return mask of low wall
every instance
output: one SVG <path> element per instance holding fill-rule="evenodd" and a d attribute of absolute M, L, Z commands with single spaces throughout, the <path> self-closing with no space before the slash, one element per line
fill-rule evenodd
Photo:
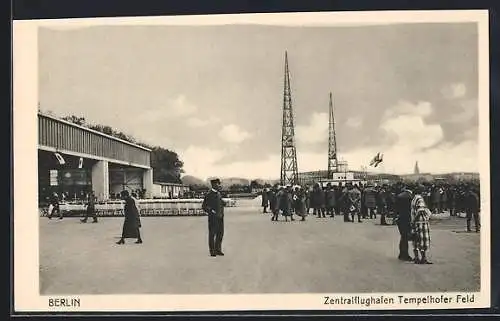
<path fill-rule="evenodd" d="M 137 205 L 141 216 L 203 216 L 207 214 L 201 208 L 203 200 L 201 199 L 148 199 L 146 200 L 138 200 Z M 97 216 L 124 216 L 124 201 L 109 201 L 102 203 L 96 203 L 96 212 Z M 80 203 L 60 203 L 60 210 L 64 216 L 82 216 L 86 210 L 86 204 Z M 226 203 L 226 207 L 232 207 L 236 206 L 236 201 L 229 199 L 223 199 Z M 40 216 L 48 216 L 48 207 L 40 208 Z"/>

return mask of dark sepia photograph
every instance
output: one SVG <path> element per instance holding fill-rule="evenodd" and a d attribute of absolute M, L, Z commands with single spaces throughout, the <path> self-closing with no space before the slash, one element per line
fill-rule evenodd
<path fill-rule="evenodd" d="M 299 23 L 254 23 L 234 18 L 227 23 L 146 23 L 105 23 L 93 18 L 91 23 L 45 23 L 36 26 L 36 100 L 31 112 L 36 115 L 36 159 L 30 160 L 38 176 L 30 179 L 36 188 L 38 212 L 31 223 L 36 225 L 37 295 L 50 300 L 48 307 L 80 308 L 80 297 L 99 295 L 245 295 L 314 294 L 317 307 L 331 309 L 392 306 L 399 308 L 472 306 L 486 301 L 483 285 L 490 280 L 484 273 L 487 252 L 480 250 L 489 239 L 489 178 L 489 168 L 484 168 L 489 128 L 480 72 L 481 38 L 477 15 L 469 21 L 396 21 L 336 24 L 335 15 L 329 24 Z"/>

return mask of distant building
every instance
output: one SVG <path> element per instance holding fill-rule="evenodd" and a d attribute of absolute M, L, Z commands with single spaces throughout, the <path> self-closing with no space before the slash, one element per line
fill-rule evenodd
<path fill-rule="evenodd" d="M 153 182 L 153 198 L 176 198 L 180 197 L 190 191 L 189 186 L 181 184 L 161 182 Z"/>
<path fill-rule="evenodd" d="M 429 182 L 434 180 L 434 176 L 432 174 L 426 173 L 419 173 L 415 174 L 401 175 L 401 178 L 406 181 L 415 182 Z"/>
<path fill-rule="evenodd" d="M 344 185 L 347 183 L 359 184 L 363 184 L 363 185 L 367 183 L 364 177 L 364 175 L 355 175 L 358 173 L 352 172 L 335 172 L 337 173 L 333 173 L 332 178 L 328 179 L 319 180 L 319 182 L 323 187 L 327 185 L 329 183 L 333 185 L 337 186 L 341 184 Z"/>
<path fill-rule="evenodd" d="M 454 179 L 458 181 L 466 181 L 479 180 L 480 178 L 480 177 L 479 173 L 469 172 L 460 172 L 458 173 L 452 173 L 451 176 Z"/>
<path fill-rule="evenodd" d="M 322 171 L 315 171 L 298 173 L 298 180 L 300 185 L 311 185 L 321 180 L 324 180 L 328 178 L 328 173 L 327 169 Z"/>
<path fill-rule="evenodd" d="M 415 164 L 414 171 L 414 175 L 419 175 L 420 173 L 419 167 L 418 164 L 418 160 Z"/>

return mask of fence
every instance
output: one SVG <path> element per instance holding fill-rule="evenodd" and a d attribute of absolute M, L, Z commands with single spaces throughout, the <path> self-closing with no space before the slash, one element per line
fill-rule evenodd
<path fill-rule="evenodd" d="M 141 216 L 202 216 L 207 214 L 202 209 L 202 199 L 150 199 L 146 200 L 138 200 L 137 205 Z M 97 203 L 95 207 L 97 216 L 108 216 L 106 217 L 120 216 L 124 215 L 124 201 L 107 201 L 109 202 Z M 78 203 L 61 203 L 59 207 L 64 216 L 80 216 L 84 214 L 86 210 L 86 204 Z M 224 199 L 227 207 L 235 207 L 236 203 L 235 200 L 229 199 Z M 47 216 L 48 212 L 47 208 L 40 208 L 40 216 Z"/>

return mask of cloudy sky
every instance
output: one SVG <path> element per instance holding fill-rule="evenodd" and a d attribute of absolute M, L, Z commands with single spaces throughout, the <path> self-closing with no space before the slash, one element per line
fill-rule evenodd
<path fill-rule="evenodd" d="M 288 51 L 295 119 L 299 171 L 326 169 L 328 143 L 328 94 L 333 93 L 335 110 L 338 152 L 354 171 L 367 164 L 376 152 L 383 152 L 385 160 L 379 171 L 394 173 L 411 173 L 416 160 L 424 172 L 477 171 L 478 125 L 478 37 L 476 23 L 447 24 L 407 24 L 351 27 L 290 27 L 247 25 L 205 26 L 101 26 L 62 30 L 41 28 L 39 32 L 39 96 L 41 109 L 62 116 L 72 114 L 85 117 L 90 122 L 110 125 L 131 135 L 144 142 L 175 150 L 184 162 L 186 174 L 204 178 L 208 176 L 278 178 L 280 167 L 280 146 L 283 88 L 284 51 Z"/>

